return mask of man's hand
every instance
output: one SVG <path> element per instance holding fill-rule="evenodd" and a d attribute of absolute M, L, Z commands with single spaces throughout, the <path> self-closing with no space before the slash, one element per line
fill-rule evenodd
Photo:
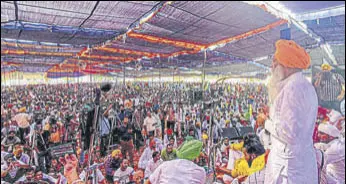
<path fill-rule="evenodd" d="M 275 132 L 274 128 L 273 123 L 270 119 L 267 119 L 265 122 L 264 126 L 265 130 L 266 130 L 271 133 Z"/>
<path fill-rule="evenodd" d="M 237 178 L 240 183 L 244 182 L 246 180 L 247 176 L 238 176 Z"/>
<path fill-rule="evenodd" d="M 16 167 L 21 167 L 22 165 L 18 162 L 13 162 L 13 166 Z"/>
<path fill-rule="evenodd" d="M 344 97 L 345 95 L 345 91 L 343 88 L 340 94 L 337 98 L 340 102 Z"/>

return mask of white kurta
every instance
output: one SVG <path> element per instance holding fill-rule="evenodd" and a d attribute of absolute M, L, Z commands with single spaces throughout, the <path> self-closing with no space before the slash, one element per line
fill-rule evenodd
<path fill-rule="evenodd" d="M 142 154 L 139 161 L 138 166 L 141 169 L 145 170 L 147 166 L 148 163 L 152 158 L 153 151 L 149 148 L 151 147 L 147 147 Z"/>
<path fill-rule="evenodd" d="M 272 148 L 269 156 L 266 170 L 265 183 L 268 184 L 291 184 L 295 183 L 304 184 L 318 184 L 318 172 L 317 168 L 316 155 L 314 150 L 312 138 L 318 109 L 318 100 L 315 90 L 310 82 L 305 78 L 301 72 L 293 74 L 279 84 L 279 89 L 281 89 L 270 110 L 270 118 L 272 119 L 266 121 L 265 127 L 271 134 Z"/>
<path fill-rule="evenodd" d="M 262 129 L 262 131 L 261 129 L 257 135 L 259 136 L 261 142 L 266 150 L 268 149 L 270 150 L 271 148 L 271 144 L 272 144 L 271 142 L 270 135 L 265 132 L 265 129 Z"/>
<path fill-rule="evenodd" d="M 339 184 L 345 183 L 345 143 L 343 140 L 337 139 L 330 143 L 330 147 L 325 151 L 325 162 L 327 169 L 327 175 L 334 179 Z"/>

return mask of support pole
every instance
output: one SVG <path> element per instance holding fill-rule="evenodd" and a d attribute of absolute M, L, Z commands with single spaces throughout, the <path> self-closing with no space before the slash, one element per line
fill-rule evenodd
<path fill-rule="evenodd" d="M 202 95 L 204 101 L 204 94 L 205 90 L 204 92 L 205 80 L 205 65 L 207 57 L 206 52 L 207 54 L 207 50 L 204 50 L 204 57 L 203 66 L 202 81 L 202 87 L 201 87 L 203 92 Z"/>
<path fill-rule="evenodd" d="M 126 77 L 126 67 L 124 65 L 123 70 L 123 86 L 125 86 L 126 81 L 125 77 L 126 79 L 125 75 Z"/>
<path fill-rule="evenodd" d="M 159 56 L 159 84 L 161 88 L 161 59 Z"/>

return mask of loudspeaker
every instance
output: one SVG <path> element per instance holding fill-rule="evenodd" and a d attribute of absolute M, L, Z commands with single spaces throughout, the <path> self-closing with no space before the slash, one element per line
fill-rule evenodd
<path fill-rule="evenodd" d="M 251 133 L 255 133 L 254 129 L 252 128 L 254 127 L 249 126 L 247 127 L 240 127 L 238 128 L 238 132 L 240 137 L 244 137 L 244 135 Z"/>
<path fill-rule="evenodd" d="M 230 139 L 230 140 L 234 140 L 239 139 L 240 135 L 239 137 L 238 130 L 235 128 L 223 128 L 222 137 L 226 138 L 226 137 Z"/>

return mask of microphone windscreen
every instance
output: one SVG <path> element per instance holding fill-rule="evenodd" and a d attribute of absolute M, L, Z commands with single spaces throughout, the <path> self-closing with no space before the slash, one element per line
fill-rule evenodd
<path fill-rule="evenodd" d="M 107 92 L 110 91 L 112 87 L 111 84 L 107 83 L 105 85 L 104 83 L 101 87 L 101 89 L 103 92 Z"/>

